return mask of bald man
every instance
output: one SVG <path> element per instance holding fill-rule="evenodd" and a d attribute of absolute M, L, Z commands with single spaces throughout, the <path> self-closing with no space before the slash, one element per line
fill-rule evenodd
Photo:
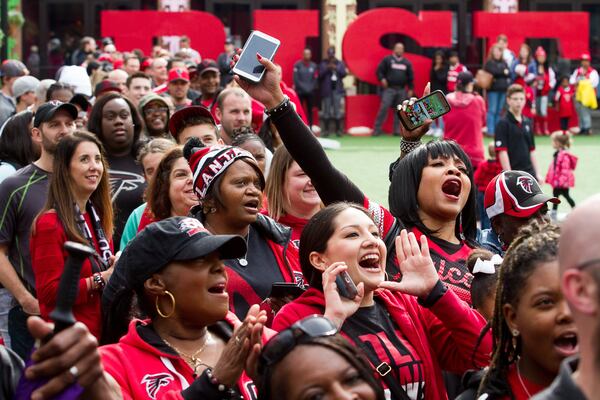
<path fill-rule="evenodd" d="M 126 83 L 128 76 L 127 72 L 121 69 L 116 69 L 114 70 L 109 72 L 107 79 L 117 84 L 119 88 L 120 88 L 122 93 L 126 93 L 127 91 L 127 87 Z"/>
<path fill-rule="evenodd" d="M 600 390 L 600 246 L 597 241 L 600 236 L 600 193 L 578 206 L 568 217 L 563 225 L 559 245 L 559 259 L 562 290 L 570 306 L 578 331 L 579 356 L 563 360 L 559 374 L 551 386 L 532 399 L 539 400 L 556 400 L 560 399 L 579 400 L 599 399 Z"/>

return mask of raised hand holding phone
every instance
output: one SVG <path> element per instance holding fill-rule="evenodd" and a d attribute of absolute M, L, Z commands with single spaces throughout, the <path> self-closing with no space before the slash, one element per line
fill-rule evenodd
<path fill-rule="evenodd" d="M 326 307 L 324 315 L 339 329 L 347 318 L 354 314 L 359 308 L 364 296 L 364 285 L 362 282 L 356 285 L 357 294 L 352 300 L 341 296 L 336 283 L 336 277 L 348 269 L 347 265 L 343 262 L 335 262 L 325 269 L 322 275 L 322 284 Z"/>
<path fill-rule="evenodd" d="M 285 98 L 280 86 L 281 78 L 281 69 L 268 59 L 257 53 L 256 57 L 259 63 L 265 67 L 264 73 L 260 82 L 254 83 L 247 80 L 243 79 L 238 75 L 234 75 L 234 80 L 254 99 L 264 104 L 267 109 L 273 108 L 280 104 Z M 241 49 L 238 49 L 236 54 L 233 57 L 232 66 L 240 59 Z"/>
<path fill-rule="evenodd" d="M 416 129 L 411 131 L 406 129 L 401 123 L 401 136 L 403 140 L 410 141 L 419 141 L 427 132 L 431 126 L 432 120 L 427 120 L 423 125 Z M 413 105 L 417 98 L 413 97 L 408 100 L 404 100 L 401 105 L 397 106 L 399 110 L 405 110 L 409 105 Z M 429 95 L 431 91 L 430 88 L 430 83 L 428 82 L 423 92 L 423 97 Z"/>
<path fill-rule="evenodd" d="M 430 256 L 426 235 L 421 235 L 420 246 L 413 232 L 408 233 L 404 228 L 395 240 L 397 258 L 402 276 L 401 281 L 397 282 L 385 281 L 379 284 L 380 288 L 396 291 L 406 294 L 424 298 L 431 292 L 439 280 L 439 276 Z"/>

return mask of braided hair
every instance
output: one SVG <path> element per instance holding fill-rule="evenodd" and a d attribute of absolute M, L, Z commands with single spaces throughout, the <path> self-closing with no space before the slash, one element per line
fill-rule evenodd
<path fill-rule="evenodd" d="M 503 305 L 509 304 L 516 308 L 528 280 L 540 264 L 557 260 L 560 231 L 559 226 L 534 219 L 529 224 L 522 227 L 506 252 L 499 274 L 492 328 L 494 348 L 491 362 L 479 388 L 479 395 L 491 390 L 501 396 L 507 396 L 513 400 L 514 396 L 507 382 L 507 375 L 510 366 L 516 362 L 521 353 L 521 342 L 518 338 L 515 343 L 510 329 L 503 315 Z"/>

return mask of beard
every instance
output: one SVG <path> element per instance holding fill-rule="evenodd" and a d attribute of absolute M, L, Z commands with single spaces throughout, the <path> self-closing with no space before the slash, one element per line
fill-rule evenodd
<path fill-rule="evenodd" d="M 51 155 L 54 155 L 57 147 L 57 142 L 53 141 L 45 135 L 43 131 L 41 133 L 42 143 L 41 141 L 41 146 L 45 152 L 46 152 Z"/>

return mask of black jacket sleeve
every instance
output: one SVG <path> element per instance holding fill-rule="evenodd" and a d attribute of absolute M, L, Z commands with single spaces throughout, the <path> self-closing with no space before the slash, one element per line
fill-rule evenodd
<path fill-rule="evenodd" d="M 378 65 L 376 72 L 378 80 L 380 81 L 385 78 L 386 78 L 387 74 L 388 63 L 387 61 L 388 57 L 387 56 L 382 59 Z"/>
<path fill-rule="evenodd" d="M 414 88 L 414 77 L 413 66 L 411 62 L 407 62 L 407 87 L 411 90 L 415 89 Z"/>
<path fill-rule="evenodd" d="M 357 186 L 345 175 L 335 168 L 328 158 L 321 145 L 309 129 L 303 122 L 293 108 L 289 107 L 286 111 L 272 119 L 287 149 L 292 157 L 310 178 L 322 201 L 327 205 L 335 202 L 346 201 L 363 205 L 365 196 Z"/>

